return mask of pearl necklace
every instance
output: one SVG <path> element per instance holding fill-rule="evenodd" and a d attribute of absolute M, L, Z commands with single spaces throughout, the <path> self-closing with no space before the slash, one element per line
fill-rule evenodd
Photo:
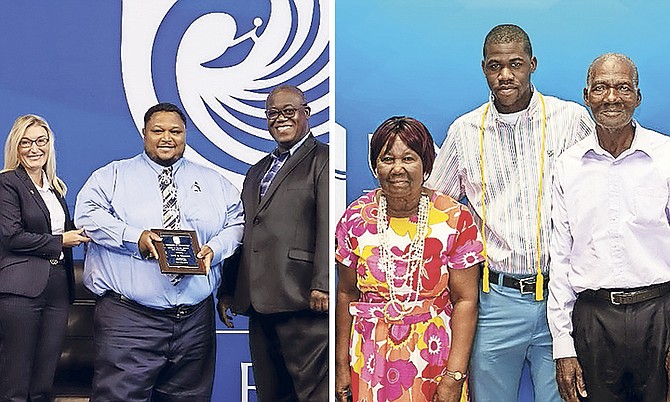
<path fill-rule="evenodd" d="M 411 240 L 408 252 L 404 257 L 398 257 L 393 254 L 389 238 L 389 219 L 387 213 L 387 203 L 385 195 L 381 193 L 379 199 L 379 210 L 377 222 L 377 230 L 380 242 L 379 253 L 379 267 L 384 273 L 389 289 L 390 300 L 384 308 L 384 315 L 390 319 L 397 319 L 403 317 L 411 312 L 417 304 L 422 287 L 421 277 L 424 272 L 424 249 L 428 226 L 428 219 L 430 199 L 428 195 L 422 193 L 419 201 L 417 229 L 415 235 Z M 403 261 L 407 262 L 404 274 L 398 275 L 395 261 Z M 414 281 L 414 274 L 418 271 L 417 277 L 418 281 L 416 290 L 413 289 Z M 412 305 L 408 308 L 403 305 L 402 295 L 405 301 Z M 401 282 L 400 286 L 396 286 L 396 282 Z"/>

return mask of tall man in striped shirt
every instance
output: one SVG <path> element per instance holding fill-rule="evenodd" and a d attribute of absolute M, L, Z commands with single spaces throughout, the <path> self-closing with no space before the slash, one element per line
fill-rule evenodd
<path fill-rule="evenodd" d="M 498 25 L 489 32 L 484 41 L 482 68 L 491 92 L 489 102 L 458 118 L 450 127 L 427 185 L 458 199 L 466 197 L 482 232 L 486 261 L 483 267 L 478 322 L 471 360 L 470 386 L 475 401 L 516 401 L 523 365 L 528 362 L 533 380 L 535 402 L 560 401 L 556 383 L 551 341 L 546 315 L 547 284 L 549 280 L 548 261 L 550 226 L 551 172 L 555 159 L 566 149 L 595 130 L 587 110 L 578 104 L 543 95 L 536 90 L 530 79 L 537 66 L 528 35 L 516 25 Z"/>

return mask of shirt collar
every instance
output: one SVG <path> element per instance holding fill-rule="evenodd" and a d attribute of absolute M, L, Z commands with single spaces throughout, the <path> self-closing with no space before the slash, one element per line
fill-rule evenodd
<path fill-rule="evenodd" d="M 304 137 L 291 147 L 288 151 L 289 152 L 289 156 L 292 156 L 305 141 L 306 141 L 310 134 L 310 132 L 308 132 Z M 275 159 L 279 158 L 278 157 L 282 152 L 279 151 L 279 148 L 276 148 L 272 151 L 271 156 Z"/>
<path fill-rule="evenodd" d="M 522 110 L 520 117 L 524 117 L 528 119 L 532 119 L 535 114 L 535 112 L 539 110 L 540 106 L 539 95 L 532 81 L 530 84 L 532 93 L 531 98 L 529 104 L 527 108 Z M 489 95 L 489 101 L 491 105 L 490 109 L 493 115 L 496 120 L 500 120 L 500 114 L 495 106 L 495 99 L 492 91 Z"/>
<path fill-rule="evenodd" d="M 43 186 L 41 187 L 36 183 L 32 182 L 35 186 L 35 188 L 41 192 L 46 192 L 50 191 L 51 187 L 51 186 L 45 171 L 43 169 L 42 172 L 42 178 Z"/>
<path fill-rule="evenodd" d="M 644 153 L 651 157 L 650 151 L 649 138 L 647 135 L 646 130 L 633 118 L 632 123 L 634 130 L 634 136 L 630 148 L 621 153 L 617 159 L 620 159 L 636 152 L 639 151 Z M 582 157 L 586 157 L 590 153 L 594 153 L 603 156 L 607 156 L 613 158 L 611 154 L 602 148 L 598 141 L 597 134 L 595 131 L 593 133 L 584 139 L 584 147 Z"/>
<path fill-rule="evenodd" d="M 142 156 L 145 161 L 157 174 L 161 174 L 163 170 L 168 167 L 159 164 L 155 162 L 143 151 Z M 171 165 L 173 169 L 173 176 L 177 170 L 181 167 L 183 163 L 184 158 L 183 156 L 176 161 L 176 162 Z"/>

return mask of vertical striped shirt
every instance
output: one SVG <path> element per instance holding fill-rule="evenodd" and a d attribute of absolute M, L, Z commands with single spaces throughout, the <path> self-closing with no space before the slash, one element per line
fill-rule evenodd
<path fill-rule="evenodd" d="M 489 265 L 493 271 L 521 275 L 531 275 L 536 272 L 537 251 L 538 191 L 540 175 L 542 136 L 542 104 L 535 90 L 528 107 L 521 112 L 515 124 L 504 122 L 491 100 L 484 123 L 484 155 L 486 218 L 485 232 Z M 458 118 L 450 127 L 426 186 L 440 191 L 457 199 L 466 198 L 480 231 L 482 224 L 482 182 L 480 162 L 480 126 L 487 103 Z M 556 158 L 566 149 L 591 133 L 595 131 L 594 124 L 585 108 L 575 103 L 544 95 L 546 119 L 546 132 L 541 210 L 541 232 L 540 241 L 542 270 L 546 275 L 548 268 L 550 225 L 551 175 Z"/>

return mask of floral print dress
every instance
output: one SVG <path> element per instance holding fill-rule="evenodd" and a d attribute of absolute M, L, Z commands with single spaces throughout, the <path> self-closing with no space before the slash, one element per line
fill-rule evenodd
<path fill-rule="evenodd" d="M 448 285 L 449 275 L 448 268 L 464 269 L 482 261 L 482 245 L 477 228 L 468 209 L 448 196 L 435 191 L 430 200 L 427 233 L 424 248 L 424 269 L 402 283 L 394 279 L 396 288 L 411 285 L 415 291 L 407 297 L 400 296 L 403 306 L 415 306 L 407 314 L 399 314 L 394 303 L 389 303 L 390 297 L 386 274 L 378 263 L 380 242 L 377 233 L 378 204 L 375 197 L 377 189 L 355 200 L 347 209 L 336 228 L 336 259 L 345 266 L 357 271 L 357 286 L 360 291 L 359 301 L 350 304 L 349 311 L 353 318 L 350 343 L 350 360 L 352 371 L 352 392 L 354 401 L 430 401 L 441 378 L 445 373 L 451 341 L 450 317 L 452 310 Z M 391 251 L 399 258 L 408 252 L 410 243 L 417 229 L 417 215 L 409 218 L 389 218 Z M 396 259 L 396 278 L 406 273 L 407 265 Z M 416 290 L 420 283 L 421 290 L 415 302 Z"/>

